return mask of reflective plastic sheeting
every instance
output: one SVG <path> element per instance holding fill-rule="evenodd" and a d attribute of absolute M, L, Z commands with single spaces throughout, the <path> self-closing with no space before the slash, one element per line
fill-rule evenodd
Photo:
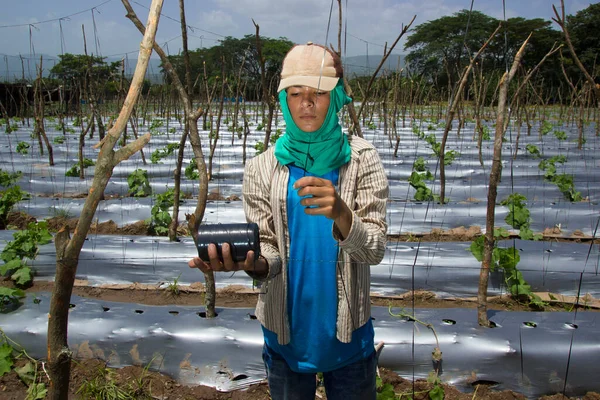
<path fill-rule="evenodd" d="M 390 315 L 386 307 L 374 307 L 372 313 L 376 343 L 383 341 L 385 345 L 378 363 L 408 379 L 425 378 L 434 368 L 431 354 L 437 344 L 433 331 L 411 319 L 431 324 L 437 336 L 442 354 L 440 378 L 466 392 L 472 392 L 477 384 L 483 382 L 492 383 L 496 390 L 514 390 L 532 399 L 547 394 L 561 393 L 565 388 L 567 396 L 578 396 L 590 391 L 600 391 L 600 366 L 597 361 L 600 357 L 600 314 L 596 312 L 521 312 L 489 311 L 489 318 L 497 327 L 485 328 L 478 325 L 476 309 L 427 309 L 403 310 L 408 316 L 398 317 Z M 265 376 L 261 355 L 263 339 L 260 323 L 253 317 L 254 309 L 217 308 L 218 318 L 208 319 L 200 317 L 202 307 L 176 306 L 152 306 L 100 301 L 73 296 L 69 320 L 69 344 L 76 357 L 97 357 L 108 361 L 110 366 L 141 365 L 166 373 L 184 384 L 201 384 L 215 387 L 222 391 L 235 390 L 263 380 Z M 7 335 L 25 348 L 32 357 L 40 358 L 46 355 L 46 327 L 50 293 L 37 294 L 38 305 L 29 296 L 22 307 L 11 313 L 0 316 L 0 324 Z M 401 310 L 393 308 L 392 313 L 398 314 Z"/>

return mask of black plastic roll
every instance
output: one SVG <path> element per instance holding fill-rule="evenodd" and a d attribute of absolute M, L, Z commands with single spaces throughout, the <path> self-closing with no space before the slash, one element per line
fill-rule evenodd
<path fill-rule="evenodd" d="M 218 224 L 200 225 L 198 229 L 198 235 L 196 239 L 196 244 L 200 260 L 209 261 L 208 250 L 208 245 L 212 243 L 217 246 L 219 256 L 222 260 L 222 245 L 227 242 L 230 246 L 233 260 L 237 262 L 246 260 L 247 251 L 254 250 L 255 260 L 260 256 L 260 244 L 259 229 L 257 223 L 231 223 L 227 224 Z"/>

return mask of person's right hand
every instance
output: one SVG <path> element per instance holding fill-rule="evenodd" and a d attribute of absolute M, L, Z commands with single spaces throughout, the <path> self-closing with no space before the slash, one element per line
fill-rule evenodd
<path fill-rule="evenodd" d="M 261 257 L 256 261 L 254 259 L 254 251 L 249 250 L 244 261 L 235 262 L 232 257 L 230 245 L 227 243 L 222 244 L 222 261 L 219 257 L 217 247 L 215 244 L 209 244 L 208 251 L 209 261 L 204 261 L 198 257 L 194 258 L 187 263 L 190 268 L 198 268 L 204 273 L 211 271 L 236 271 L 240 270 L 251 271 L 259 274 L 267 271 L 268 267 L 265 259 Z"/>

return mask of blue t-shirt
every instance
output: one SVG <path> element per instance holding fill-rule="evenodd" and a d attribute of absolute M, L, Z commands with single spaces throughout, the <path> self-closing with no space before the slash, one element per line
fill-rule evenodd
<path fill-rule="evenodd" d="M 290 243 L 288 266 L 288 292 L 287 301 L 291 335 L 290 342 L 286 345 L 278 345 L 277 335 L 263 327 L 265 343 L 284 358 L 292 370 L 299 372 L 326 372 L 337 369 L 369 356 L 374 349 L 374 332 L 371 320 L 353 332 L 351 343 L 341 343 L 336 336 L 337 306 L 338 298 L 336 272 L 338 256 L 338 245 L 332 234 L 333 221 L 324 216 L 305 214 L 298 195 L 298 190 L 293 188 L 294 183 L 303 176 L 315 176 L 302 169 L 289 164 L 290 176 L 288 184 L 287 208 Z M 320 177 L 332 181 L 337 187 L 338 181 L 338 168 Z"/>

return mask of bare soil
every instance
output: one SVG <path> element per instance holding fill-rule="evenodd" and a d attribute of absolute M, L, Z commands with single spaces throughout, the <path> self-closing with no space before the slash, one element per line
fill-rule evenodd
<path fill-rule="evenodd" d="M 102 397 L 96 394 L 101 390 L 114 392 L 117 388 L 128 395 L 127 399 L 196 400 L 202 399 L 211 400 L 270 400 L 267 382 L 252 385 L 245 389 L 228 392 L 220 392 L 211 387 L 182 385 L 171 378 L 158 372 L 150 371 L 140 366 L 130 366 L 118 369 L 107 368 L 105 362 L 97 359 L 74 360 L 71 365 L 71 374 L 69 399 L 112 398 L 116 397 Z M 443 384 L 444 400 L 502 400 L 527 399 L 524 395 L 509 390 L 499 391 L 484 382 L 473 381 L 471 393 L 461 392 L 451 385 Z M 382 385 L 391 385 L 396 395 L 408 398 L 428 400 L 433 385 L 422 379 L 408 380 L 385 368 L 380 368 L 379 372 L 382 380 Z M 27 388 L 13 371 L 0 378 L 0 398 L 4 400 L 25 400 Z M 583 396 L 569 398 L 560 394 L 540 397 L 540 399 L 549 400 L 577 399 L 584 400 L 600 400 L 600 394 L 591 392 Z M 40 365 L 38 372 L 46 386 L 49 386 L 48 380 Z M 316 399 L 327 399 L 322 387 L 317 390 Z M 20 361 L 19 366 L 25 364 Z"/>

